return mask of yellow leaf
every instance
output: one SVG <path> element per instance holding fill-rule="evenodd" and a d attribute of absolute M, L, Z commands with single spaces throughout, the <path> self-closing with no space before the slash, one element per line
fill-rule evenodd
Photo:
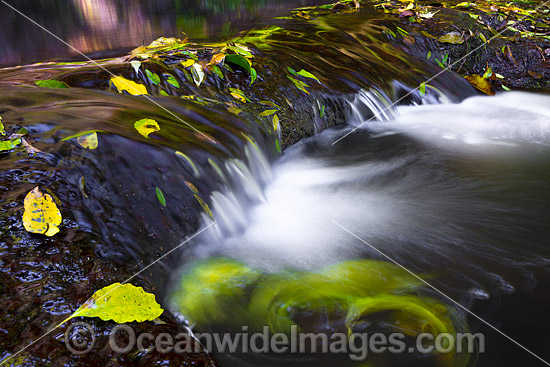
<path fill-rule="evenodd" d="M 84 148 L 90 149 L 92 150 L 97 148 L 98 146 L 98 137 L 96 132 L 93 132 L 93 133 L 81 136 L 77 138 L 77 142 Z"/>
<path fill-rule="evenodd" d="M 149 134 L 160 130 L 160 126 L 159 125 L 155 120 L 146 118 L 147 119 L 142 119 L 135 122 L 134 126 L 138 132 L 142 135 L 147 138 L 149 138 Z"/>
<path fill-rule="evenodd" d="M 236 99 L 244 103 L 246 103 L 246 100 L 244 96 L 240 94 L 233 92 L 231 92 L 231 96 L 232 96 Z"/>
<path fill-rule="evenodd" d="M 97 291 L 67 319 L 62 322 L 66 322 L 72 318 L 81 316 L 88 317 L 98 317 L 105 321 L 109 320 L 113 320 L 118 323 L 151 321 L 159 317 L 164 311 L 156 301 L 153 294 L 145 292 L 142 287 L 138 287 L 128 284 L 114 283 Z"/>
<path fill-rule="evenodd" d="M 460 44 L 464 43 L 464 40 L 461 34 L 458 32 L 453 31 L 446 34 L 442 36 L 438 39 L 439 42 L 444 43 L 456 44 Z"/>
<path fill-rule="evenodd" d="M 274 132 L 275 130 L 276 132 L 279 126 L 279 119 L 277 115 L 275 115 L 277 114 L 273 115 L 273 121 L 272 119 L 273 125 Z"/>
<path fill-rule="evenodd" d="M 191 59 L 189 59 L 182 61 L 181 60 L 181 64 L 185 67 L 189 67 L 192 66 L 195 62 L 195 60 L 190 58 Z"/>
<path fill-rule="evenodd" d="M 148 94 L 146 87 L 144 85 L 136 83 L 133 81 L 124 78 L 120 76 L 116 76 L 110 80 L 115 86 L 119 92 L 126 91 L 132 95 L 144 95 Z"/>
<path fill-rule="evenodd" d="M 493 89 L 492 85 L 487 79 L 482 77 L 482 76 L 476 74 L 472 74 L 465 77 L 466 80 L 477 89 L 484 93 L 488 95 L 494 95 L 495 93 Z"/>
<path fill-rule="evenodd" d="M 58 227 L 61 223 L 62 217 L 60 212 L 52 198 L 49 194 L 45 194 L 41 192 L 38 186 L 37 186 L 27 194 L 24 200 L 24 206 L 23 223 L 25 228 L 28 232 L 44 234 L 47 236 L 52 236 L 60 231 Z"/>
<path fill-rule="evenodd" d="M 186 40 L 176 39 L 178 38 L 172 37 L 168 38 L 164 37 L 160 37 L 149 44 L 146 48 L 154 48 L 170 46 L 176 44 L 182 44 L 186 43 Z"/>
<path fill-rule="evenodd" d="M 225 54 L 223 53 L 219 53 L 214 55 L 213 55 L 211 60 L 209 63 L 209 65 L 215 65 L 219 64 L 224 61 L 225 57 Z"/>

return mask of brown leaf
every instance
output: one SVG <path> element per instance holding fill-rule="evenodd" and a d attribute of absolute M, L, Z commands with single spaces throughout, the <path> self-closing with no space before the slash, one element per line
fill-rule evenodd
<path fill-rule="evenodd" d="M 491 83 L 486 79 L 481 76 L 476 74 L 472 74 L 465 77 L 466 80 L 473 86 L 477 89 L 484 93 L 488 95 L 495 95 L 495 92 L 493 88 Z"/>
<path fill-rule="evenodd" d="M 401 12 L 399 16 L 402 17 L 409 17 L 415 15 L 414 11 L 410 10 L 406 10 L 402 12 Z"/>
<path fill-rule="evenodd" d="M 529 70 L 528 69 L 528 74 L 535 79 L 541 79 L 543 76 L 543 74 L 539 73 Z"/>
<path fill-rule="evenodd" d="M 464 43 L 463 35 L 458 32 L 454 31 L 446 34 L 442 36 L 438 39 L 439 42 L 444 43 L 456 44 L 460 44 Z"/>
<path fill-rule="evenodd" d="M 519 67 L 519 66 L 513 55 L 513 54 L 509 46 L 507 45 L 505 49 L 505 53 L 509 60 L 517 67 Z"/>

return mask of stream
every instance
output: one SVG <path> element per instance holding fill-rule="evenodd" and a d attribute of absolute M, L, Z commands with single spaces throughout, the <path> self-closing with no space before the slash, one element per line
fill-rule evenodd
<path fill-rule="evenodd" d="M 415 87 L 442 69 L 425 58 L 426 44 L 405 42 L 409 33 L 395 35 L 390 20 L 370 8 L 358 13 L 321 15 L 312 22 L 282 18 L 270 29 L 270 17 L 283 15 L 291 6 L 283 0 L 273 3 L 221 2 L 216 18 L 204 19 L 211 2 L 185 10 L 180 2 L 125 2 L 126 6 L 73 0 L 69 12 L 81 15 L 73 26 L 56 23 L 66 39 L 93 40 L 80 45 L 111 72 L 129 75 L 149 89 L 147 98 L 117 92 L 105 79 L 107 74 L 89 63 L 24 65 L 40 60 L 77 60 L 77 56 L 65 47 L 31 49 L 32 34 L 24 36 L 20 54 L 1 57 L 0 82 L 0 114 L 8 136 L 24 129 L 36 152 L 30 153 L 22 146 L 0 153 L 0 309 L 0 362 L 65 318 L 98 289 L 140 271 L 132 282 L 151 291 L 180 326 L 196 333 L 239 333 L 245 325 L 251 334 L 264 328 L 287 335 L 293 325 L 309 333 L 404 333 L 407 344 L 422 332 L 483 333 L 485 343 L 468 354 L 376 353 L 357 361 L 344 354 L 310 353 L 228 353 L 209 349 L 220 366 L 474 366 L 543 365 L 540 361 L 481 321 L 479 317 L 544 359 L 549 360 L 548 286 L 550 282 L 550 95 L 516 91 L 481 97 L 462 77 L 451 72 L 439 73 L 422 94 Z M 181 32 L 183 23 L 197 35 L 192 42 L 227 40 L 253 27 L 239 42 L 249 41 L 259 78 L 253 86 L 244 71 L 226 72 L 223 81 L 209 72 L 201 86 L 188 80 L 179 60 L 151 61 L 133 69 L 121 57 L 147 39 Z M 21 221 L 24 195 L 38 185 L 54 196 L 63 215 L 60 233 L 52 238 L 26 232 Z M 29 365 L 72 365 L 72 356 L 62 349 L 62 329 L 19 357 Z M 76 139 L 62 139 L 85 130 L 98 131 L 98 149 L 84 149 Z M 306 68 L 319 77 L 298 89 L 287 67 Z M 70 88 L 37 88 L 31 81 L 59 75 Z M 147 136 L 137 134 L 134 122 L 152 117 L 161 128 Z M 154 66 L 163 79 L 168 71 L 179 86 L 151 82 L 143 71 Z M 112 26 L 121 23 L 131 33 L 131 21 L 139 18 L 148 26 L 127 39 Z M 101 365 L 110 358 L 109 350 L 98 348 L 88 361 L 79 356 L 78 362 Z M 274 104 L 281 126 L 274 126 L 272 114 L 259 114 L 256 106 L 266 109 L 263 99 Z M 238 104 L 226 89 L 227 85 L 243 89 L 251 100 Z M 6 54 L 18 47 L 11 39 L 1 49 Z M 24 8 L 28 12 L 50 14 L 37 5 Z M 135 350 L 126 366 L 144 355 Z M 13 22 L 15 14 L 2 13 Z"/>

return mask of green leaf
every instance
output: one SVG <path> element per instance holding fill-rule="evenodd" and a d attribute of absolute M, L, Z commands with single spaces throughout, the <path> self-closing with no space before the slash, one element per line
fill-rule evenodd
<path fill-rule="evenodd" d="M 325 111 L 325 105 L 323 105 L 325 104 L 321 105 L 320 112 L 320 117 L 323 118 Z"/>
<path fill-rule="evenodd" d="M 2 118 L 0 115 L 0 135 L 4 135 L 3 136 L 5 135 L 5 131 L 4 126 L 2 122 Z"/>
<path fill-rule="evenodd" d="M 305 83 L 301 81 L 291 77 L 287 75 L 287 78 L 291 80 L 296 87 L 300 90 L 308 94 L 310 94 L 308 90 L 305 88 L 309 86 Z"/>
<path fill-rule="evenodd" d="M 251 84 L 255 81 L 257 77 L 257 73 L 255 69 L 253 68 L 250 69 L 251 80 L 250 84 Z"/>
<path fill-rule="evenodd" d="M 175 79 L 175 77 L 169 74 L 168 75 L 166 79 L 167 82 L 176 88 L 179 88 L 180 86 L 179 82 Z"/>
<path fill-rule="evenodd" d="M 169 96 L 169 94 L 163 90 L 161 90 L 160 93 L 160 95 L 165 96 Z"/>
<path fill-rule="evenodd" d="M 5 141 L 0 141 L 0 151 L 7 151 L 12 149 L 21 143 L 21 139 L 19 138 L 17 139 L 16 139 Z"/>
<path fill-rule="evenodd" d="M 221 78 L 223 81 L 224 77 L 224 76 L 220 68 L 216 65 L 210 65 L 211 69 L 215 72 L 217 76 Z"/>
<path fill-rule="evenodd" d="M 280 109 L 280 106 L 275 103 L 271 101 L 263 100 L 264 101 L 260 101 L 259 104 L 267 106 L 270 106 L 275 108 Z"/>
<path fill-rule="evenodd" d="M 41 80 L 35 81 L 35 83 L 38 87 L 55 88 L 68 88 L 68 86 L 64 83 L 51 79 L 49 80 Z"/>
<path fill-rule="evenodd" d="M 491 68 L 492 67 L 488 66 L 486 71 L 483 76 L 483 78 L 487 79 L 491 77 L 493 73 Z"/>
<path fill-rule="evenodd" d="M 427 58 L 428 61 L 430 59 L 432 55 L 431 51 L 428 51 Z"/>
<path fill-rule="evenodd" d="M 314 76 L 314 75 L 303 69 L 298 72 L 297 71 L 297 76 L 298 75 L 309 78 L 314 79 L 318 82 L 321 83 L 318 78 Z"/>
<path fill-rule="evenodd" d="M 155 120 L 147 118 L 136 121 L 134 124 L 134 126 L 138 132 L 142 135 L 147 138 L 149 138 L 149 134 L 160 130 L 160 126 L 159 125 Z"/>
<path fill-rule="evenodd" d="M 149 71 L 151 70 L 146 69 L 146 74 L 151 83 L 155 84 L 153 85 L 158 85 L 160 82 L 160 78 L 156 73 Z"/>
<path fill-rule="evenodd" d="M 112 320 L 118 323 L 151 321 L 157 319 L 164 311 L 156 301 L 153 294 L 145 292 L 142 287 L 138 287 L 128 284 L 114 283 L 97 291 L 81 306 L 69 317 L 63 321 L 63 323 L 75 317 L 98 317 L 105 321 Z"/>
<path fill-rule="evenodd" d="M 277 112 L 277 110 L 273 109 L 271 110 L 266 110 L 259 114 L 259 116 L 269 116 Z"/>
<path fill-rule="evenodd" d="M 276 148 L 279 153 L 281 152 L 280 144 L 278 138 L 275 142 Z"/>
<path fill-rule="evenodd" d="M 166 200 L 161 189 L 157 187 L 155 189 L 157 198 L 160 203 L 165 207 L 166 207 Z"/>
<path fill-rule="evenodd" d="M 225 61 L 239 66 L 247 71 L 248 71 L 251 76 L 251 84 L 256 78 L 256 74 L 255 69 L 253 72 L 249 62 L 246 58 L 240 55 L 229 54 L 225 56 Z"/>
<path fill-rule="evenodd" d="M 104 132 L 100 130 L 88 130 L 72 135 L 68 136 L 62 139 L 60 140 L 62 141 L 66 141 L 75 138 L 93 133 L 100 132 Z"/>
<path fill-rule="evenodd" d="M 420 84 L 419 89 L 420 96 L 423 97 L 425 95 L 426 89 L 426 85 L 424 82 Z"/>
<path fill-rule="evenodd" d="M 246 96 L 242 90 L 235 88 L 231 88 L 230 86 L 229 90 L 231 95 L 235 98 L 239 100 L 244 103 L 246 101 L 251 102 L 251 100 Z"/>
<path fill-rule="evenodd" d="M 290 67 L 287 66 L 287 70 L 293 75 L 296 76 L 297 74 L 295 70 Z"/>
<path fill-rule="evenodd" d="M 501 86 L 503 90 L 507 91 L 511 91 L 511 89 L 504 85 Z"/>

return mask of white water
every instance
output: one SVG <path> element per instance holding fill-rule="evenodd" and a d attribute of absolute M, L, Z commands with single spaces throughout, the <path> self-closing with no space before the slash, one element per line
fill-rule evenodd
<path fill-rule="evenodd" d="M 505 263 L 548 262 L 547 257 L 511 254 L 507 248 L 537 247 L 536 234 L 526 232 L 530 226 L 539 226 L 544 209 L 536 203 L 547 198 L 542 190 L 548 185 L 547 176 L 550 135 L 550 96 L 514 92 L 492 97 L 472 97 L 459 104 L 448 104 L 399 107 L 395 119 L 372 121 L 334 146 L 333 142 L 346 132 L 335 130 L 326 131 L 285 151 L 283 158 L 274 166 L 272 179 L 266 162 L 257 150 L 251 148 L 248 153 L 254 173 L 249 173 L 243 164 L 231 166 L 238 191 L 212 194 L 213 210 L 218 226 L 185 254 L 186 260 L 211 256 L 224 256 L 238 259 L 255 267 L 273 271 L 288 267 L 310 269 L 352 258 L 377 256 L 372 250 L 336 226 L 332 221 L 337 221 L 397 260 L 416 264 L 425 271 L 451 265 L 455 261 L 473 264 L 472 257 L 490 258 Z M 525 177 L 521 167 L 534 162 L 533 170 Z M 258 182 L 253 177 L 269 182 L 262 194 Z M 513 190 L 524 190 L 516 195 Z M 471 149 L 474 145 L 483 149 Z"/>

